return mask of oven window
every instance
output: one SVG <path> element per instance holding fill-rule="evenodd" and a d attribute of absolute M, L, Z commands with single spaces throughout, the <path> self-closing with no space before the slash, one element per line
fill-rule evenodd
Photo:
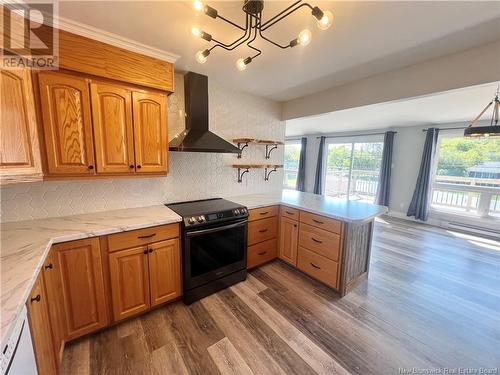
<path fill-rule="evenodd" d="M 190 242 L 191 270 L 191 277 L 196 277 L 216 270 L 244 260 L 245 234 L 245 226 L 238 227 L 214 232 L 191 237 Z"/>

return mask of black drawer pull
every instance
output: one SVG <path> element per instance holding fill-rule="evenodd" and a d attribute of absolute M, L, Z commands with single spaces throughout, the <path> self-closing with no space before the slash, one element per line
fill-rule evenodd
<path fill-rule="evenodd" d="M 153 234 L 143 236 L 139 236 L 136 238 L 141 239 L 146 239 L 151 238 L 157 235 L 155 234 L 157 233 L 153 233 Z"/>
<path fill-rule="evenodd" d="M 266 211 L 264 212 L 260 212 L 260 215 L 266 215 L 270 212 Z"/>
<path fill-rule="evenodd" d="M 93 170 L 94 168 L 94 166 L 93 165 L 89 165 L 88 168 L 89 170 Z"/>
<path fill-rule="evenodd" d="M 148 248 L 147 248 L 142 252 L 146 255 L 148 254 Z"/>
<path fill-rule="evenodd" d="M 318 266 L 311 262 L 310 261 L 310 265 L 317 269 L 321 269 L 322 268 Z"/>
<path fill-rule="evenodd" d="M 297 225 L 297 224 L 293 224 L 293 225 L 296 229 Z"/>
<path fill-rule="evenodd" d="M 152 253 L 153 251 L 154 250 L 150 248 L 149 251 L 149 253 Z"/>
<path fill-rule="evenodd" d="M 137 169 L 141 169 L 141 165 L 137 165 L 136 167 Z"/>
<path fill-rule="evenodd" d="M 259 230 L 259 233 L 264 233 L 268 231 L 268 229 L 263 229 Z"/>
<path fill-rule="evenodd" d="M 267 252 L 268 251 L 264 251 L 257 254 L 261 256 L 266 254 Z"/>
<path fill-rule="evenodd" d="M 40 294 L 37 295 L 29 300 L 32 302 L 36 302 L 34 301 L 38 302 L 42 299 L 41 298 Z"/>
<path fill-rule="evenodd" d="M 312 240 L 317 243 L 321 244 L 322 242 L 322 241 L 315 239 L 317 238 L 311 237 Z"/>
<path fill-rule="evenodd" d="M 291 215 L 295 215 L 295 213 L 288 211 L 284 211 L 288 214 Z"/>
<path fill-rule="evenodd" d="M 129 167 L 130 169 L 134 169 L 134 165 L 130 165 Z"/>
<path fill-rule="evenodd" d="M 53 265 L 54 264 L 50 263 L 46 266 L 45 265 L 45 269 L 53 269 Z"/>
<path fill-rule="evenodd" d="M 318 224 L 324 224 L 324 222 L 314 219 L 312 219 L 313 221 L 314 222 Z"/>

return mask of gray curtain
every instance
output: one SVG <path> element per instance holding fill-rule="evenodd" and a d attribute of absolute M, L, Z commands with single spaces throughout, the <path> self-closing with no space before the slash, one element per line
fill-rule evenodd
<path fill-rule="evenodd" d="M 439 129 L 435 128 L 429 128 L 427 131 L 420 168 L 414 193 L 406 216 L 414 216 L 416 219 L 426 221 L 428 218 L 430 203 L 432 176 L 435 160 Z"/>
<path fill-rule="evenodd" d="M 387 206 L 389 205 L 390 188 L 391 172 L 392 160 L 393 148 L 393 144 L 395 132 L 393 131 L 386 131 L 384 137 L 384 144 L 382 156 L 381 168 L 379 178 L 376 198 L 375 203 L 380 205 Z"/>
<path fill-rule="evenodd" d="M 305 168 L 306 154 L 307 142 L 307 138 L 303 137 L 302 139 L 301 137 L 301 150 L 300 154 L 298 170 L 298 174 L 296 184 L 296 190 L 301 191 L 305 191 Z"/>
<path fill-rule="evenodd" d="M 323 156 L 325 141 L 325 137 L 321 135 L 320 139 L 316 169 L 315 175 L 314 188 L 313 192 L 316 194 L 322 194 L 323 190 Z"/>

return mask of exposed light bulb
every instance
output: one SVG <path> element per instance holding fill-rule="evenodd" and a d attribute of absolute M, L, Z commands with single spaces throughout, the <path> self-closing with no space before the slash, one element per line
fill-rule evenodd
<path fill-rule="evenodd" d="M 201 29 L 197 27 L 193 27 L 191 30 L 193 36 L 197 37 L 201 37 L 202 33 L 202 30 Z"/>
<path fill-rule="evenodd" d="M 195 0 L 193 4 L 194 9 L 197 11 L 203 11 L 204 7 L 204 6 L 203 2 L 199 0 Z"/>
<path fill-rule="evenodd" d="M 298 43 L 301 45 L 305 46 L 309 44 L 311 40 L 312 36 L 311 32 L 307 29 L 305 29 L 299 33 L 298 38 Z"/>
<path fill-rule="evenodd" d="M 236 66 L 238 70 L 242 71 L 246 69 L 246 65 L 243 58 L 241 58 L 236 61 Z"/>
<path fill-rule="evenodd" d="M 196 59 L 198 63 L 202 64 L 206 62 L 207 60 L 207 58 L 210 53 L 210 51 L 209 50 L 206 50 L 202 51 L 198 51 L 195 56 Z"/>
<path fill-rule="evenodd" d="M 318 28 L 322 30 L 326 30 L 331 27 L 331 26 L 333 22 L 333 13 L 327 10 L 323 12 L 323 15 L 321 19 L 317 21 Z"/>

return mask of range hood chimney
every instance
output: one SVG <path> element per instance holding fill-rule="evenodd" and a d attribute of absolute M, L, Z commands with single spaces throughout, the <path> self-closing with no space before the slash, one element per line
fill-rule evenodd
<path fill-rule="evenodd" d="M 185 102 L 186 120 L 186 129 L 171 140 L 168 147 L 172 151 L 197 152 L 228 153 L 241 153 L 238 148 L 209 130 L 208 90 L 208 77 L 192 72 L 188 72 L 184 77 Z"/>

